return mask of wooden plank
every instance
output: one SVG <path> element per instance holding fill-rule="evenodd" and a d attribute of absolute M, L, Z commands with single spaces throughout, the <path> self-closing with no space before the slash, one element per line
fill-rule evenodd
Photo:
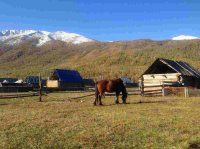
<path fill-rule="evenodd" d="M 158 90 L 162 90 L 162 86 L 158 86 L 160 87 L 154 87 L 148 88 L 144 88 L 144 91 L 151 91 Z"/>
<path fill-rule="evenodd" d="M 146 80 L 159 79 L 177 79 L 180 74 L 150 74 L 148 75 L 143 75 L 145 81 Z"/>
<path fill-rule="evenodd" d="M 142 75 L 141 82 L 141 96 L 145 95 L 144 94 L 144 77 Z"/>
<path fill-rule="evenodd" d="M 160 90 L 156 90 L 158 91 L 154 91 L 144 92 L 145 95 L 150 94 L 162 94 L 162 91 Z"/>
<path fill-rule="evenodd" d="M 29 94 L 18 94 L 14 95 L 14 94 L 9 96 L 5 96 L 4 94 L 4 96 L 0 96 L 0 99 L 4 99 L 15 98 L 30 97 L 34 96 L 38 96 L 38 93 L 33 93 Z"/>
<path fill-rule="evenodd" d="M 45 85 L 49 88 L 58 88 L 59 86 L 59 84 L 57 80 L 47 80 L 47 85 Z"/>
<path fill-rule="evenodd" d="M 145 78 L 144 83 L 153 82 L 165 82 L 163 81 L 170 82 L 177 82 L 179 80 L 176 78 L 174 79 L 150 79 L 152 80 L 148 79 L 146 79 Z"/>
<path fill-rule="evenodd" d="M 166 84 L 174 84 L 178 82 L 179 81 L 171 80 L 166 80 L 160 81 L 154 80 L 156 81 L 144 81 L 144 86 L 152 86 Z"/>
<path fill-rule="evenodd" d="M 167 77 L 168 78 L 164 77 L 157 77 L 153 78 L 146 78 L 143 80 L 178 80 L 178 77 L 169 77 L 171 78 Z"/>
<path fill-rule="evenodd" d="M 146 86 L 143 88 L 148 88 L 157 87 L 161 87 L 163 85 L 155 85 L 153 86 Z"/>
<path fill-rule="evenodd" d="M 147 83 L 149 84 L 145 83 L 144 86 L 145 87 L 157 86 L 161 86 L 163 84 L 159 83 Z"/>
<path fill-rule="evenodd" d="M 162 90 L 158 89 L 159 90 L 155 90 L 145 91 L 145 93 L 154 92 L 162 92 Z"/>
<path fill-rule="evenodd" d="M 176 78 L 156 78 L 152 79 L 145 79 L 144 82 L 148 82 L 157 81 L 163 82 L 164 81 L 178 81 L 180 79 Z"/>
<path fill-rule="evenodd" d="M 149 94 L 143 95 L 146 97 L 159 97 L 163 95 L 159 93 L 157 94 Z"/>
<path fill-rule="evenodd" d="M 171 86 L 169 85 L 173 85 L 177 82 L 163 82 L 163 84 L 164 86 L 168 85 Z"/>
<path fill-rule="evenodd" d="M 165 75 L 170 76 L 178 76 L 182 74 L 179 73 L 167 73 L 163 74 L 147 74 L 143 75 L 144 79 L 146 76 L 153 76 L 151 75 L 157 76 L 161 76 Z"/>

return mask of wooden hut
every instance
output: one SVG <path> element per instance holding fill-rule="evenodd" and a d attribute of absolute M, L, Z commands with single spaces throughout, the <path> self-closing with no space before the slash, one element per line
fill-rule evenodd
<path fill-rule="evenodd" d="M 74 89 L 74 90 L 83 88 L 83 80 L 81 76 L 78 71 L 72 70 L 56 69 L 55 69 L 52 74 L 49 78 L 49 80 L 47 80 L 47 88 L 51 88 L 64 89 L 70 89 L 70 90 Z"/>
<path fill-rule="evenodd" d="M 156 60 L 155 61 L 151 66 L 142 74 L 140 79 L 139 82 L 141 89 L 142 92 L 154 90 L 158 90 L 162 88 L 164 86 L 189 86 L 199 88 L 200 86 L 200 72 L 196 69 L 187 63 L 186 62 L 169 60 L 167 59 L 160 58 Z"/>

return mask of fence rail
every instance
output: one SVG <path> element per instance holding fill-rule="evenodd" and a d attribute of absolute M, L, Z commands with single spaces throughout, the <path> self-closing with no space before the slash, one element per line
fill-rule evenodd
<path fill-rule="evenodd" d="M 11 95 L 8 94 L 0 95 L 0 99 L 4 99 L 13 98 L 19 98 L 26 97 L 39 96 L 39 94 L 35 92 L 33 93 L 28 93 L 14 94 L 9 94 Z"/>
<path fill-rule="evenodd" d="M 73 93 L 71 94 L 76 93 L 90 93 L 90 95 L 94 95 L 94 91 L 95 89 L 90 87 L 88 90 L 88 88 L 84 90 L 73 90 L 75 91 L 69 90 L 62 91 L 56 90 L 43 90 L 43 93 L 45 94 L 40 95 L 39 91 L 33 92 L 29 93 L 31 92 L 24 93 L 24 92 L 19 93 L 21 92 L 11 93 L 1 93 L 0 95 L 0 99 L 18 98 L 26 97 L 39 96 L 47 95 L 47 97 L 49 93 Z M 140 95 L 140 91 L 139 89 L 134 87 L 135 88 L 127 88 L 128 95 Z M 107 92 L 106 91 L 105 96 L 116 96 L 116 94 L 114 93 L 109 93 Z"/>
<path fill-rule="evenodd" d="M 194 89 L 196 88 L 188 87 L 174 86 L 174 82 L 173 85 L 171 84 L 172 82 L 163 82 L 163 84 L 159 85 L 155 85 L 149 86 L 151 85 L 145 86 L 143 85 L 141 89 L 141 95 L 144 96 L 154 96 L 154 95 L 158 96 L 162 96 L 173 95 L 189 97 L 194 96 L 200 95 L 200 90 Z"/>
<path fill-rule="evenodd" d="M 141 90 L 141 95 L 143 96 L 147 95 L 151 95 L 156 94 L 156 95 L 165 96 L 166 94 L 166 89 L 164 88 L 169 87 L 171 87 L 176 85 L 176 83 L 172 81 L 165 81 L 161 82 L 157 82 L 155 86 L 155 83 L 149 84 L 147 85 L 146 83 L 145 85 L 143 81 L 140 88 Z"/>

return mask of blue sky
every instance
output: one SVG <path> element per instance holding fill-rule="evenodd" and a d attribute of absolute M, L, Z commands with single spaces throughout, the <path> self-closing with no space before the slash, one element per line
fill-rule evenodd
<path fill-rule="evenodd" d="M 112 40 L 123 40 L 146 39 L 155 39 L 153 40 L 169 39 L 180 34 L 196 36 L 200 37 L 200 0 L 33 0 L 0 0 L 0 6 L 1 10 L 0 17 L 0 30 L 11 29 L 29 29 L 53 31 L 64 31 L 77 33 L 94 39 L 107 41 Z"/>

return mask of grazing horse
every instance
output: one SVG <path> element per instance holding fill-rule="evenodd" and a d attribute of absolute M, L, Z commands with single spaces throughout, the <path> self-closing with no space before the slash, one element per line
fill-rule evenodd
<path fill-rule="evenodd" d="M 127 92 L 122 80 L 121 79 L 118 79 L 114 80 L 101 80 L 95 83 L 95 98 L 94 105 L 97 105 L 99 102 L 99 105 L 102 105 L 101 99 L 105 92 L 115 92 L 116 94 L 116 99 L 115 103 L 118 104 L 119 102 L 118 97 L 119 99 L 120 92 L 122 92 L 122 100 L 124 104 L 126 103 L 127 93 Z"/>

